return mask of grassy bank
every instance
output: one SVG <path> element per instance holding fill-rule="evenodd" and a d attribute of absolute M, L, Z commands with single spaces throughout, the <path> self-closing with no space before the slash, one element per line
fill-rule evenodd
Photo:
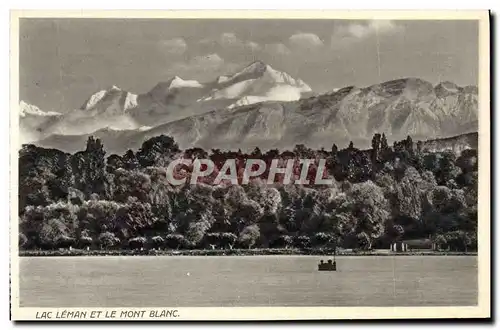
<path fill-rule="evenodd" d="M 269 255 L 302 255 L 333 256 L 333 250 L 319 249 L 243 249 L 221 250 L 120 250 L 82 250 L 74 249 L 72 250 L 24 250 L 19 252 L 19 256 L 34 257 L 67 256 L 246 256 Z M 406 256 L 410 255 L 415 256 L 439 256 L 462 255 L 477 255 L 477 252 L 426 251 L 415 251 L 391 253 L 391 252 L 377 250 L 379 251 L 341 251 L 336 254 L 339 256 Z"/>

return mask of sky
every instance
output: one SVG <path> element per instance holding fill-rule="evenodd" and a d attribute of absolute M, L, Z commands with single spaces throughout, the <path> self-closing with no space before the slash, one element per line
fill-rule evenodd
<path fill-rule="evenodd" d="M 20 99 L 37 106 L 43 110 L 65 112 L 81 106 L 91 94 L 114 85 L 136 94 L 148 92 L 159 82 L 166 81 L 176 75 L 184 79 L 195 79 L 201 82 L 213 81 L 218 75 L 234 73 L 256 60 L 261 60 L 273 67 L 305 81 L 315 92 L 320 93 L 351 85 L 361 87 L 403 77 L 417 77 L 436 84 L 442 81 L 451 81 L 459 85 L 476 85 L 478 77 L 478 21 L 441 21 L 319 20 L 149 19 L 54 19 L 22 18 L 20 22 Z"/>

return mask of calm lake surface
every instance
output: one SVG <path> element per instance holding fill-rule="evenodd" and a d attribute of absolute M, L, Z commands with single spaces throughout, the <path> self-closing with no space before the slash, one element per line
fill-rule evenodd
<path fill-rule="evenodd" d="M 25 307 L 168 307 L 303 306 L 477 306 L 478 284 L 477 256 L 397 256 L 337 257 L 338 272 L 317 272 L 317 264 L 321 258 L 316 256 L 238 256 L 208 257 L 172 256 L 128 257 L 20 257 L 20 306 Z"/>

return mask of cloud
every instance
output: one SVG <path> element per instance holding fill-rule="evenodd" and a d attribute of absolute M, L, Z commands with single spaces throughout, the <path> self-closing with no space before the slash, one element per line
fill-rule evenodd
<path fill-rule="evenodd" d="M 243 43 L 239 38 L 238 39 L 234 33 L 222 33 L 219 38 L 220 45 L 227 46 L 241 45 Z"/>
<path fill-rule="evenodd" d="M 187 50 L 187 45 L 184 39 L 182 38 L 173 38 L 175 39 L 164 40 L 160 41 L 159 44 L 160 48 L 165 52 L 171 54 L 181 55 L 182 54 Z"/>
<path fill-rule="evenodd" d="M 202 55 L 193 57 L 188 63 L 188 65 L 192 66 L 209 67 L 216 67 L 220 66 L 224 64 L 224 60 L 217 54 L 215 53 L 211 53 L 213 54 Z"/>
<path fill-rule="evenodd" d="M 282 55 L 280 56 L 286 55 L 290 55 L 291 53 L 290 49 L 285 45 L 281 43 L 276 43 L 272 44 L 266 44 L 264 47 L 264 52 L 265 52 L 271 55 Z"/>
<path fill-rule="evenodd" d="M 193 57 L 189 61 L 185 62 L 175 63 L 173 69 L 176 71 L 206 71 L 216 69 L 224 65 L 224 61 L 216 52 L 211 54 L 203 55 Z"/>
<path fill-rule="evenodd" d="M 175 63 L 170 70 L 181 76 L 185 75 L 191 77 L 195 79 L 200 79 L 197 77 L 201 76 L 231 72 L 233 70 L 239 66 L 233 63 L 228 63 L 216 53 L 211 53 L 209 54 L 196 56 L 185 62 Z"/>
<path fill-rule="evenodd" d="M 322 40 L 315 34 L 311 33 L 298 33 L 293 35 L 289 38 L 289 42 L 291 46 L 295 48 L 308 49 L 312 49 L 324 46 L 324 44 Z"/>
<path fill-rule="evenodd" d="M 253 41 L 246 41 L 241 39 L 237 37 L 235 33 L 230 32 L 226 32 L 221 34 L 215 39 L 211 39 L 207 38 L 200 41 L 201 44 L 215 46 L 219 46 L 223 48 L 230 49 L 236 49 L 250 51 L 258 51 L 263 48 L 257 43 Z"/>
<path fill-rule="evenodd" d="M 372 37 L 376 35 L 383 35 L 401 32 L 404 28 L 392 21 L 386 20 L 371 20 L 366 24 L 356 23 L 352 23 L 347 25 L 339 26 L 335 31 L 332 36 L 332 45 L 338 43 L 355 42 L 363 39 Z"/>
<path fill-rule="evenodd" d="M 259 44 L 255 42 L 250 41 L 245 44 L 250 48 L 250 49 L 254 51 L 258 51 L 262 49 L 262 48 Z"/>
<path fill-rule="evenodd" d="M 299 89 L 295 87 L 286 85 L 282 85 L 284 86 L 276 86 L 274 87 L 266 93 L 266 98 L 273 100 L 290 101 L 294 101 L 300 99 L 301 95 L 301 93 Z"/>

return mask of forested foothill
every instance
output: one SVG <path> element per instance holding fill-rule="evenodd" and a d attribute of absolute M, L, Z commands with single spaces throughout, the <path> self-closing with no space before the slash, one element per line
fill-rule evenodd
<path fill-rule="evenodd" d="M 359 150 L 352 144 L 342 149 L 334 144 L 331 149 L 314 150 L 298 144 L 293 150 L 269 150 L 264 152 L 256 148 L 252 152 L 193 149 L 181 150 L 170 136 L 158 136 L 145 141 L 138 151 L 129 150 L 123 155 L 106 155 L 105 147 L 99 139 L 89 138 L 85 150 L 71 154 L 54 149 L 47 149 L 24 144 L 19 154 L 19 245 L 21 250 L 50 250 L 70 248 L 98 250 L 163 249 L 220 249 L 313 248 L 333 246 L 363 250 L 389 247 L 391 243 L 411 239 L 431 239 L 440 249 L 454 251 L 473 251 L 477 249 L 478 161 L 477 149 L 466 149 L 460 152 L 423 150 L 421 142 L 414 143 L 410 137 L 389 147 L 385 135 L 374 134 L 371 150 Z M 173 186 L 166 179 L 166 168 L 170 161 L 179 157 L 194 159 L 208 158 L 220 165 L 227 159 L 262 159 L 268 164 L 274 159 L 326 159 L 327 176 L 334 178 L 333 185 L 268 184 L 255 179 L 246 185 L 233 185 L 216 186 L 202 183 Z"/>

